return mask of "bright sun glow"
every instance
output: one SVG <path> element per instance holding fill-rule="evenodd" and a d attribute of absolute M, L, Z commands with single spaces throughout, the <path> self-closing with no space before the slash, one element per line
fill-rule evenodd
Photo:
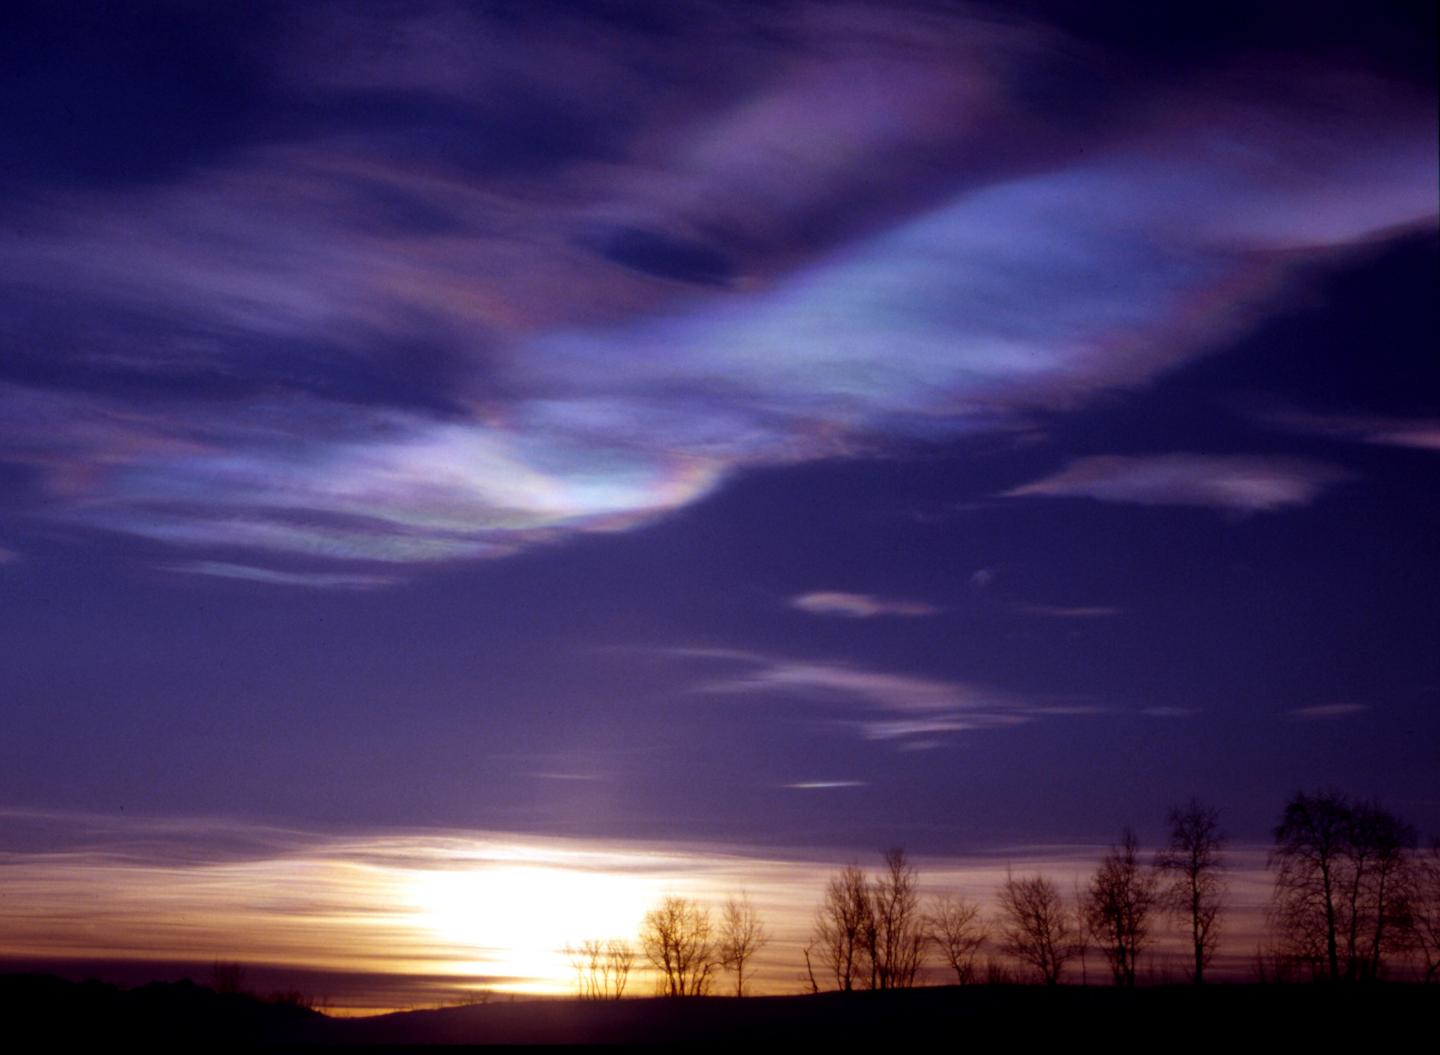
<path fill-rule="evenodd" d="M 573 988 L 574 972 L 563 949 L 591 938 L 635 938 L 644 915 L 658 894 L 653 882 L 646 878 L 538 864 L 497 863 L 469 869 L 426 872 L 416 877 L 411 892 L 419 924 L 447 944 L 472 951 L 475 975 L 500 975 L 486 988 L 524 992 L 566 992 Z"/>

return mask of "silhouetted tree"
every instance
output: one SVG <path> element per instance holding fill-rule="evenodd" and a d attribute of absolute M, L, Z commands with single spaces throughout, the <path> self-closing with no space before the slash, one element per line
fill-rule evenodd
<path fill-rule="evenodd" d="M 661 991 L 668 996 L 704 995 L 709 992 L 714 969 L 717 965 L 712 922 L 708 908 L 684 897 L 668 896 L 645 916 L 640 935 L 641 946 L 647 958 L 659 973 Z"/>
<path fill-rule="evenodd" d="M 1344 858 L 1349 826 L 1349 805 L 1338 794 L 1330 793 L 1314 796 L 1298 793 L 1286 805 L 1281 822 L 1274 830 L 1275 846 L 1268 861 L 1276 871 L 1271 920 L 1286 955 L 1315 964 L 1324 963 L 1331 978 L 1340 977 L 1340 909 L 1342 901 Z"/>
<path fill-rule="evenodd" d="M 742 892 L 741 896 L 728 898 L 723 910 L 720 929 L 719 950 L 723 966 L 736 973 L 736 996 L 745 996 L 745 971 L 747 965 L 769 941 L 766 929 L 747 893 Z"/>
<path fill-rule="evenodd" d="M 865 987 L 871 975 L 869 952 L 874 940 L 875 924 L 867 879 L 859 867 L 851 864 L 829 879 L 824 899 L 817 913 L 810 944 L 806 950 L 807 964 L 813 959 L 834 981 L 837 988 L 845 992 Z"/>
<path fill-rule="evenodd" d="M 1404 935 L 1405 884 L 1403 879 L 1414 838 L 1413 829 L 1388 812 L 1370 803 L 1355 804 L 1334 791 L 1312 795 L 1297 793 L 1287 804 L 1280 824 L 1274 830 L 1275 846 L 1269 858 L 1276 875 L 1271 917 L 1282 952 L 1294 961 L 1308 966 L 1313 973 L 1329 979 L 1351 981 L 1380 976 L 1386 953 L 1396 947 Z"/>
<path fill-rule="evenodd" d="M 1354 807 L 1351 829 L 1351 858 L 1355 872 L 1347 914 L 1350 922 L 1347 944 L 1352 964 L 1351 978 L 1374 980 L 1382 976 L 1385 954 L 1403 949 L 1410 928 L 1409 879 L 1414 866 L 1413 856 L 1416 840 L 1413 828 L 1374 803 L 1359 803 Z"/>
<path fill-rule="evenodd" d="M 1059 887 L 1044 875 L 1017 878 L 1008 872 L 998 896 L 1002 914 L 1002 947 L 1009 955 L 1034 968 L 1045 985 L 1057 985 L 1066 964 L 1074 954 L 1075 931 Z"/>
<path fill-rule="evenodd" d="M 1081 976 L 1081 985 L 1088 985 L 1088 960 L 1090 949 L 1091 938 L 1085 916 L 1086 895 L 1077 876 L 1074 882 L 1073 900 L 1075 915 L 1075 926 L 1072 946 L 1074 957 L 1079 960 Z"/>
<path fill-rule="evenodd" d="M 1192 982 L 1203 985 L 1205 967 L 1211 962 L 1218 943 L 1219 931 L 1218 923 L 1225 891 L 1222 851 L 1224 839 L 1219 827 L 1219 812 L 1192 799 L 1183 806 L 1172 809 L 1168 815 L 1169 845 L 1157 854 L 1156 868 L 1164 877 L 1163 900 L 1172 917 L 1188 929 L 1193 956 Z"/>
<path fill-rule="evenodd" d="M 923 959 L 925 936 L 919 901 L 917 871 L 907 858 L 903 849 L 895 848 L 885 853 L 885 870 L 870 886 L 871 916 L 869 959 L 872 967 L 872 987 L 881 989 L 906 988 L 913 986 Z"/>
<path fill-rule="evenodd" d="M 635 953 L 629 942 L 619 939 L 604 941 L 593 939 L 581 943 L 578 947 L 566 946 L 565 952 L 577 974 L 577 993 L 583 999 L 621 999 L 634 963 Z"/>
<path fill-rule="evenodd" d="M 955 972 L 957 984 L 969 984 L 976 981 L 976 958 L 988 935 L 985 923 L 981 916 L 980 905 L 952 894 L 936 896 L 926 920 L 929 939 L 939 950 L 946 964 Z"/>
<path fill-rule="evenodd" d="M 1414 948 L 1419 955 L 1424 980 L 1428 983 L 1440 980 L 1440 840 L 1434 840 L 1424 854 L 1415 859 L 1406 894 L 1408 927 Z"/>
<path fill-rule="evenodd" d="M 1084 915 L 1086 927 L 1103 952 L 1110 967 L 1116 985 L 1135 986 L 1138 955 L 1148 943 L 1151 919 L 1157 900 L 1158 876 L 1139 862 L 1138 842 L 1132 830 L 1126 828 L 1120 843 L 1111 849 L 1092 878 L 1084 902 Z"/>

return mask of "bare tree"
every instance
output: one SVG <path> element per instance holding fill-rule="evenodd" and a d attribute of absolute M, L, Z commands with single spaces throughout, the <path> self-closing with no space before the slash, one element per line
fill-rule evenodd
<path fill-rule="evenodd" d="M 980 905 L 953 894 L 936 896 L 926 919 L 929 939 L 939 950 L 946 964 L 955 972 L 957 984 L 971 984 L 977 980 L 976 959 L 988 936 L 986 925 L 980 914 Z"/>
<path fill-rule="evenodd" d="M 1381 977 L 1386 953 L 1402 951 L 1410 931 L 1409 879 L 1414 865 L 1413 856 L 1416 840 L 1413 828 L 1375 803 L 1358 803 L 1353 809 L 1351 828 L 1351 856 L 1356 872 L 1347 913 L 1351 924 L 1346 943 L 1352 958 L 1352 978 L 1374 980 Z"/>
<path fill-rule="evenodd" d="M 1313 796 L 1300 793 L 1287 802 L 1281 822 L 1274 830 L 1275 845 L 1268 862 L 1277 870 L 1272 905 L 1272 923 L 1285 955 L 1316 965 L 1318 972 L 1337 979 L 1340 975 L 1339 914 L 1349 810 L 1348 804 L 1337 794 L 1329 793 Z"/>
<path fill-rule="evenodd" d="M 1073 880 L 1073 899 L 1075 918 L 1074 938 L 1072 945 L 1074 957 L 1079 960 L 1081 976 L 1080 985 L 1088 986 L 1088 961 L 1091 940 L 1085 916 L 1086 897 L 1078 877 Z"/>
<path fill-rule="evenodd" d="M 715 941 L 709 909 L 689 899 L 670 895 L 647 914 L 642 924 L 640 939 L 643 951 L 660 976 L 660 990 L 667 996 L 703 995 L 709 992 L 716 963 Z"/>
<path fill-rule="evenodd" d="M 1148 943 L 1151 919 L 1157 900 L 1158 875 L 1140 864 L 1138 842 L 1132 830 L 1126 827 L 1120 843 L 1112 848 L 1091 880 L 1083 905 L 1086 928 L 1102 950 L 1111 969 L 1115 984 L 1134 988 L 1138 955 Z"/>
<path fill-rule="evenodd" d="M 745 996 L 745 968 L 769 941 L 768 933 L 748 894 L 743 891 L 740 896 L 728 898 L 722 913 L 719 944 L 722 965 L 736 974 L 735 996 Z"/>
<path fill-rule="evenodd" d="M 1183 806 L 1173 808 L 1167 817 L 1170 831 L 1169 845 L 1156 855 L 1156 868 L 1166 878 L 1161 898 L 1172 916 L 1188 928 L 1193 955 L 1192 982 L 1203 985 L 1204 971 L 1213 958 L 1219 935 L 1218 922 L 1225 892 L 1222 851 L 1225 840 L 1220 830 L 1218 810 L 1203 805 L 1193 799 Z"/>
<path fill-rule="evenodd" d="M 885 870 L 871 885 L 870 892 L 874 925 L 871 930 L 870 960 L 872 967 L 872 987 L 882 989 L 913 987 L 922 962 L 926 937 L 920 907 L 917 870 L 909 861 L 903 849 L 893 848 L 884 854 Z"/>
<path fill-rule="evenodd" d="M 1075 931 L 1059 887 L 1051 880 L 1040 874 L 1018 879 L 1008 872 L 998 896 L 1003 918 L 1002 947 L 1009 955 L 1034 968 L 1045 985 L 1057 985 L 1066 964 L 1074 954 Z"/>
<path fill-rule="evenodd" d="M 1434 840 L 1430 845 L 1426 853 L 1416 858 L 1410 874 L 1406 899 L 1408 911 L 1408 927 L 1414 950 L 1419 953 L 1424 980 L 1428 983 L 1440 980 L 1440 840 Z"/>
<path fill-rule="evenodd" d="M 622 998 L 633 965 L 635 954 L 633 947 L 622 939 L 601 940 L 593 939 L 582 942 L 579 946 L 566 946 L 564 951 L 577 974 L 577 993 L 581 999 L 608 1000 Z"/>
<path fill-rule="evenodd" d="M 1405 875 L 1414 838 L 1413 829 L 1375 804 L 1353 803 L 1335 791 L 1314 794 L 1297 793 L 1286 805 L 1281 823 L 1274 829 L 1275 845 L 1269 860 L 1276 873 L 1271 917 L 1282 952 L 1294 963 L 1308 967 L 1313 974 L 1335 980 L 1352 981 L 1378 977 L 1383 971 L 1386 953 L 1395 951 L 1404 937 Z"/>
<path fill-rule="evenodd" d="M 865 987 L 871 976 L 869 951 L 873 944 L 875 925 L 867 878 L 859 867 L 851 864 L 830 879 L 814 925 L 811 942 L 806 951 L 807 965 L 813 958 L 832 979 L 839 990 L 848 991 Z"/>
<path fill-rule="evenodd" d="M 564 959 L 570 960 L 570 966 L 575 967 L 575 995 L 584 1000 L 599 1000 L 603 984 L 603 970 L 605 970 L 605 945 L 596 938 L 589 938 L 576 946 L 564 946 Z"/>
<path fill-rule="evenodd" d="M 599 979 L 601 968 L 601 943 L 597 940 L 585 940 L 577 946 L 566 945 L 563 952 L 576 973 L 576 994 L 581 999 L 598 999 Z"/>
<path fill-rule="evenodd" d="M 632 971 L 636 955 L 635 949 L 628 940 L 621 939 L 611 939 L 606 945 L 606 955 L 610 993 L 616 1001 L 622 998 Z"/>

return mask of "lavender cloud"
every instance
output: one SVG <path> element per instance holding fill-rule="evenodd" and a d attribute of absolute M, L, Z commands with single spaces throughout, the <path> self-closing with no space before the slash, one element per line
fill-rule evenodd
<path fill-rule="evenodd" d="M 1326 488 L 1350 478 L 1348 472 L 1322 463 L 1301 459 L 1261 456 L 1211 456 L 1181 453 L 1143 456 L 1097 456 L 1078 459 L 1056 474 L 1003 492 L 1007 497 L 1083 497 L 1109 502 L 1149 505 L 1196 506 L 1247 513 L 1264 512 L 1311 504 Z"/>
<path fill-rule="evenodd" d="M 1339 414 L 1321 414 L 1298 411 L 1284 411 L 1260 416 L 1259 420 L 1268 425 L 1288 431 L 1374 445 L 1400 447 L 1421 450 L 1440 451 L 1440 418 L 1402 418 Z"/>
<path fill-rule="evenodd" d="M 899 746 L 940 746 L 945 735 L 983 729 L 1008 727 L 1058 715 L 1088 715 L 1102 713 L 1102 708 L 1080 705 L 1055 705 L 1029 700 L 995 688 L 958 681 L 872 670 L 842 662 L 797 660 L 735 650 L 713 649 L 674 649 L 672 655 L 738 665 L 740 674 L 697 683 L 693 692 L 719 696 L 760 696 L 831 707 L 843 713 L 832 721 L 868 740 L 896 742 Z"/>
<path fill-rule="evenodd" d="M 835 591 L 816 591 L 795 596 L 789 599 L 789 606 L 814 615 L 861 619 L 882 616 L 920 617 L 938 614 L 942 609 L 925 602 Z"/>
<path fill-rule="evenodd" d="M 1022 614 L 1064 619 L 1085 619 L 1108 618 L 1121 614 L 1121 609 L 1108 606 L 1068 606 L 1023 603 L 1013 606 L 1014 610 Z"/>
<path fill-rule="evenodd" d="M 1369 709 L 1368 705 L 1348 703 L 1309 706 L 1290 710 L 1285 713 L 1292 718 L 1302 720 L 1319 720 L 1346 717 L 1362 713 Z"/>
<path fill-rule="evenodd" d="M 362 574 L 294 572 L 211 561 L 169 566 L 168 570 L 180 573 L 244 580 L 266 584 L 324 589 L 371 589 L 393 584 L 396 580 L 390 577 Z"/>

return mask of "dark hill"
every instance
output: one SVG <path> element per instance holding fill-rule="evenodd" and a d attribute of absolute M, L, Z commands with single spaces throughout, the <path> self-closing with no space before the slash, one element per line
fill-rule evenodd
<path fill-rule="evenodd" d="M 1159 1043 L 1184 1050 L 1222 1050 L 1237 1041 L 1289 1049 L 1302 1042 L 1333 1046 L 1342 1037 L 1374 1041 L 1434 1022 L 1440 1009 L 1440 986 L 1386 985 L 1359 987 L 1218 985 L 1203 988 L 1157 987 L 1129 991 L 1095 987 L 1044 988 L 1015 986 L 937 987 L 892 992 L 751 998 L 634 999 L 617 1002 L 532 1000 L 393 1014 L 362 1019 L 334 1019 L 301 1007 L 235 994 L 220 994 L 189 982 L 152 984 L 128 990 L 93 982 L 75 984 L 45 975 L 0 975 L 0 1013 L 8 1027 L 57 1047 L 81 1044 L 91 1051 L 126 1044 L 201 1047 L 283 1044 L 457 1044 L 698 1043 L 737 1047 L 760 1040 L 799 1045 L 875 1045 L 878 1051 L 932 1043 L 936 1037 L 959 1046 L 1093 1039 L 1133 1047 Z"/>

